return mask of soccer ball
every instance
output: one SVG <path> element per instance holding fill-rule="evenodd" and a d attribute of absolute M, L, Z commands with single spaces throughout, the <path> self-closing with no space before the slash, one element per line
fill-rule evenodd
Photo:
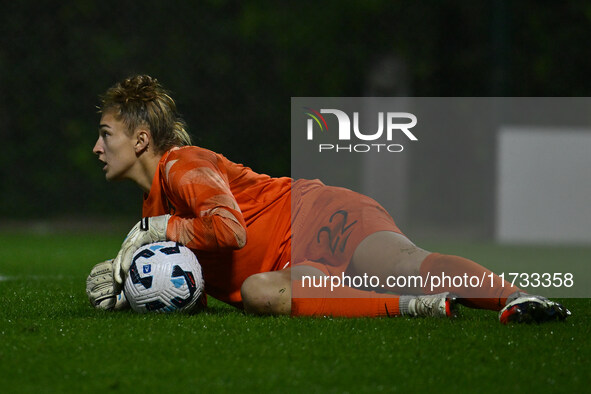
<path fill-rule="evenodd" d="M 186 247 L 174 242 L 157 242 L 140 247 L 133 256 L 132 263 L 124 287 L 125 296 L 133 310 L 140 313 L 153 312 L 167 313 L 172 312 L 196 313 L 203 309 L 205 305 L 204 283 L 201 268 L 195 255 Z"/>

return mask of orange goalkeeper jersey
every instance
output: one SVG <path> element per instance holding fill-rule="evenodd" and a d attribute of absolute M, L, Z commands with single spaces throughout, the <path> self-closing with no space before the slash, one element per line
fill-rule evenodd
<path fill-rule="evenodd" d="M 242 307 L 240 289 L 244 280 L 251 275 L 283 268 L 290 260 L 290 198 L 291 178 L 275 178 L 256 173 L 249 168 L 230 161 L 221 155 L 199 147 L 188 146 L 172 149 L 164 154 L 159 163 L 149 194 L 144 196 L 143 216 L 148 217 L 168 214 L 172 215 L 167 228 L 167 238 L 182 243 L 193 250 L 202 266 L 207 293 L 218 299 L 238 307 Z"/>

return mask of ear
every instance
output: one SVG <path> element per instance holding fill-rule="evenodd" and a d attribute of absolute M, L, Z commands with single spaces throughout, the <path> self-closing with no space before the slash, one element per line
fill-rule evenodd
<path fill-rule="evenodd" d="M 147 150 L 150 144 L 151 138 L 151 136 L 148 130 L 143 128 L 138 128 L 136 131 L 136 141 L 134 146 L 136 154 L 139 154 Z"/>

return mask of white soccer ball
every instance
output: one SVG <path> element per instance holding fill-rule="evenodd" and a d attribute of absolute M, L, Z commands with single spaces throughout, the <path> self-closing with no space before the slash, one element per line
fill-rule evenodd
<path fill-rule="evenodd" d="M 124 293 L 131 307 L 134 311 L 142 313 L 151 312 L 158 312 L 162 313 L 173 312 L 196 313 L 203 309 L 205 304 L 204 284 L 201 267 L 192 251 L 186 247 L 174 242 L 158 242 L 142 246 L 136 251 L 124 286 Z"/>

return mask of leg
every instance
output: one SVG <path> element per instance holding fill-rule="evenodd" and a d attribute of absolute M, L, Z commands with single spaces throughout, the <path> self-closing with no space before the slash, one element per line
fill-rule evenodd
<path fill-rule="evenodd" d="M 292 268 L 277 271 L 265 272 L 253 275 L 247 278 L 243 283 L 241 287 L 241 292 L 244 308 L 247 313 L 262 315 L 289 315 L 291 312 L 291 301 L 292 293 L 291 289 L 292 281 L 292 274 L 296 280 L 304 275 L 313 276 L 325 275 L 323 272 L 313 267 L 303 265 L 299 265 Z"/>
<path fill-rule="evenodd" d="M 417 247 L 403 235 L 392 232 L 377 232 L 365 238 L 358 246 L 355 251 L 348 271 L 353 275 L 373 275 L 380 278 L 380 283 L 385 283 L 388 276 L 421 277 L 420 283 L 411 282 L 411 286 L 391 288 L 387 289 L 398 293 L 415 294 L 433 294 L 447 292 L 455 293 L 460 298 L 460 302 L 471 307 L 499 310 L 505 305 L 507 297 L 520 290 L 480 265 L 470 260 L 457 256 L 445 255 L 429 252 Z M 483 285 L 475 285 L 477 279 Z M 469 277 L 476 281 L 468 281 Z"/>
<path fill-rule="evenodd" d="M 380 288 L 367 290 L 389 291 L 401 294 L 429 294 L 415 298 L 433 299 L 433 295 L 455 293 L 465 305 L 478 308 L 500 310 L 507 302 L 507 298 L 520 290 L 477 263 L 461 257 L 428 252 L 418 247 L 402 234 L 389 214 L 374 200 L 346 189 L 324 186 L 320 184 L 297 193 L 299 189 L 292 190 L 296 208 L 292 217 L 292 260 L 297 261 L 309 260 L 325 263 L 324 271 L 336 276 L 345 271 L 347 276 L 376 276 L 380 280 Z M 336 298 L 334 293 L 316 291 L 314 295 L 306 295 L 308 299 L 326 300 Z M 334 316 L 337 309 L 345 315 L 351 314 L 338 304 L 333 304 L 334 308 L 317 308 L 312 314 L 324 309 Z M 348 288 L 346 296 L 343 292 L 342 301 L 364 296 L 352 294 L 363 290 Z M 368 299 L 381 297 L 385 299 L 392 294 L 383 294 L 367 291 Z M 404 283 L 386 283 L 390 276 L 409 279 Z M 376 316 L 365 305 L 363 316 Z M 473 279 L 477 279 L 482 286 L 475 287 Z M 403 312 L 407 306 L 399 305 Z M 301 188 L 305 188 L 306 184 L 300 183 Z M 296 294 L 292 308 L 298 298 Z M 388 288 L 381 285 L 393 286 Z M 463 279 L 463 283 L 456 280 Z"/>
<path fill-rule="evenodd" d="M 333 290 L 326 287 L 314 287 L 301 290 L 299 296 L 292 297 L 292 286 L 298 286 L 302 289 L 302 276 L 326 276 L 321 270 L 308 265 L 297 265 L 292 268 L 279 271 L 269 272 L 252 275 L 243 284 L 241 290 L 245 312 L 260 315 L 324 316 L 345 317 L 377 317 L 396 316 L 402 314 L 399 305 L 400 297 L 396 295 L 381 294 L 344 287 L 339 287 Z M 452 311 L 447 299 L 442 299 L 438 301 L 439 308 L 430 308 L 424 311 L 404 309 L 409 316 L 451 316 Z"/>
<path fill-rule="evenodd" d="M 244 309 L 247 313 L 262 315 L 289 315 L 291 312 L 291 268 L 283 270 L 260 273 L 248 277 L 243 283 L 241 287 L 241 293 L 243 301 Z"/>
<path fill-rule="evenodd" d="M 430 253 L 418 247 L 402 234 L 388 231 L 381 231 L 372 234 L 365 238 L 356 248 L 347 271 L 352 275 L 362 275 L 366 274 L 379 277 L 381 284 L 386 283 L 388 276 L 419 276 L 421 264 Z M 407 286 L 402 288 L 399 287 L 388 290 L 406 294 L 421 294 L 423 289 L 412 286 Z"/>

